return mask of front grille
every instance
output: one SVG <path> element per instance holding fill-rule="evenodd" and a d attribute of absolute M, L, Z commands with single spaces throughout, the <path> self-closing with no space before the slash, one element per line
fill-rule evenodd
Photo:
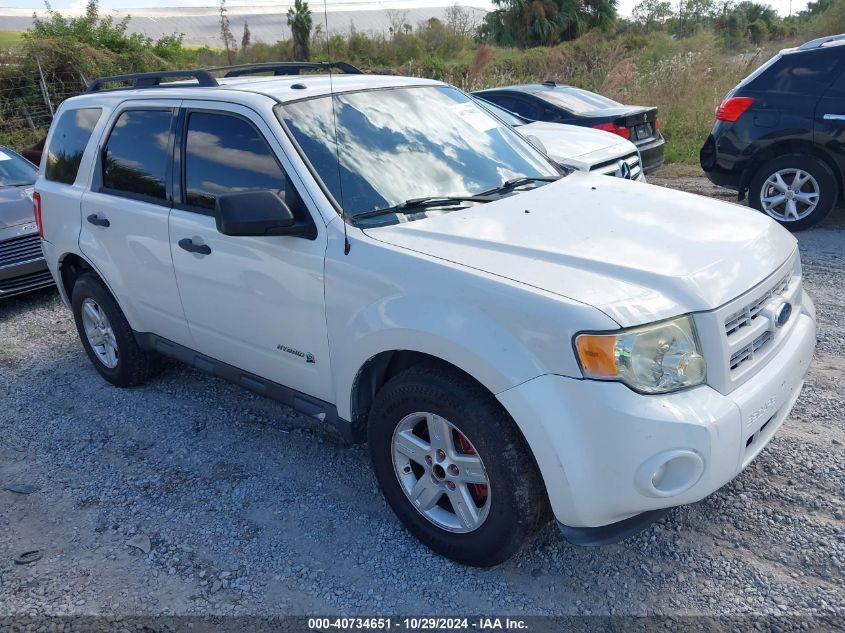
<path fill-rule="evenodd" d="M 725 333 L 729 337 L 744 327 L 750 326 L 773 296 L 784 294 L 788 289 L 791 273 L 781 280 L 761 297 L 757 299 L 731 315 L 725 321 Z"/>
<path fill-rule="evenodd" d="M 0 294 L 5 295 L 15 294 L 51 285 L 53 281 L 51 274 L 49 270 L 45 270 L 13 278 L 0 281 Z"/>
<path fill-rule="evenodd" d="M 773 334 L 769 331 L 767 331 L 757 337 L 750 343 L 733 354 L 730 359 L 730 370 L 733 371 L 745 362 L 754 361 L 755 355 L 759 355 L 764 349 L 773 339 Z"/>
<path fill-rule="evenodd" d="M 0 267 L 11 266 L 43 257 L 41 246 L 41 241 L 38 234 L 14 238 L 0 243 Z"/>
<path fill-rule="evenodd" d="M 711 311 L 695 313 L 694 317 L 707 363 L 708 384 L 721 393 L 727 395 L 766 368 L 771 359 L 776 356 L 793 333 L 800 329 L 796 327 L 804 315 L 803 288 L 801 271 L 797 250 L 764 280 L 738 296 Z M 768 306 L 774 309 L 781 300 L 791 304 L 792 312 L 788 322 L 777 328 L 770 320 Z"/>
<path fill-rule="evenodd" d="M 628 165 L 630 172 L 630 179 L 635 180 L 640 176 L 641 172 L 640 157 L 636 152 L 620 158 L 616 158 L 596 164 L 590 168 L 590 172 L 604 175 L 615 176 L 620 176 L 620 162 L 623 161 Z"/>

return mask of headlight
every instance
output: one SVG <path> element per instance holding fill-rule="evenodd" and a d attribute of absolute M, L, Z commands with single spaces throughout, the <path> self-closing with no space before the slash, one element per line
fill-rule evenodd
<path fill-rule="evenodd" d="M 584 377 L 593 379 L 621 381 L 635 391 L 651 394 L 670 392 L 702 384 L 706 377 L 706 364 L 699 350 L 693 318 L 689 315 L 670 320 L 611 333 L 586 333 L 575 336 L 575 347 Z"/>

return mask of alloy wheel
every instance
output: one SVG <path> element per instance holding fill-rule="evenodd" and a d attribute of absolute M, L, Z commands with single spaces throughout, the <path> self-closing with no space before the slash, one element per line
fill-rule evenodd
<path fill-rule="evenodd" d="M 763 209 L 770 217 L 781 222 L 795 222 L 808 216 L 816 209 L 820 196 L 820 188 L 816 179 L 806 171 L 794 168 L 780 170 L 771 175 L 764 183 L 761 190 L 760 198 Z"/>
<path fill-rule="evenodd" d="M 392 451 L 394 470 L 402 488 L 416 510 L 437 527 L 455 533 L 469 533 L 481 527 L 490 512 L 491 486 L 484 465 L 473 444 L 456 426 L 441 416 L 427 412 L 418 412 L 405 416 L 397 426 L 392 437 Z"/>
<path fill-rule="evenodd" d="M 107 368 L 114 369 L 118 363 L 118 348 L 114 332 L 105 313 L 97 303 L 91 297 L 83 300 L 81 311 L 83 326 L 87 339 L 98 360 Z"/>

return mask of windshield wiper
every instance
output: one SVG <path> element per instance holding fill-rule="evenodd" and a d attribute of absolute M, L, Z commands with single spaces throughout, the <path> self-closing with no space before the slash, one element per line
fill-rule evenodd
<path fill-rule="evenodd" d="M 483 192 L 480 196 L 485 196 L 493 194 L 502 193 L 513 189 L 517 187 L 535 182 L 553 182 L 558 180 L 564 176 L 560 175 L 557 175 L 555 176 L 519 177 L 511 179 L 506 181 L 496 188 Z"/>
<path fill-rule="evenodd" d="M 421 209 L 446 205 L 456 202 L 473 202 L 484 203 L 493 201 L 497 198 L 485 195 L 477 195 L 475 196 L 431 196 L 409 199 L 404 202 L 394 206 L 361 213 L 355 215 L 354 219 L 362 219 L 375 217 L 390 214 L 395 214 L 412 213 Z"/>

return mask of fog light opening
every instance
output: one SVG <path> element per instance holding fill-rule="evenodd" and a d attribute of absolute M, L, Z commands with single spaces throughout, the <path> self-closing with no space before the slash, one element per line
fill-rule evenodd
<path fill-rule="evenodd" d="M 702 458 L 695 451 L 679 449 L 662 453 L 651 458 L 641 465 L 636 478 L 637 487 L 644 493 L 653 497 L 669 497 L 678 495 L 686 491 L 696 484 L 703 474 L 704 466 Z"/>
<path fill-rule="evenodd" d="M 657 469 L 652 476 L 651 481 L 653 487 L 659 489 L 662 482 L 666 474 L 667 470 L 667 463 L 663 463 Z"/>

